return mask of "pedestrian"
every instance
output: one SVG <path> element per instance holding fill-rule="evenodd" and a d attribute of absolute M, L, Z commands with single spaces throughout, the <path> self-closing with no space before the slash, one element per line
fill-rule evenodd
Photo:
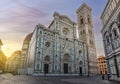
<path fill-rule="evenodd" d="M 104 80 L 104 73 L 102 76 L 102 80 Z"/>
<path fill-rule="evenodd" d="M 110 79 L 110 75 L 108 73 L 108 81 Z"/>
<path fill-rule="evenodd" d="M 89 77 L 89 74 L 86 76 Z"/>

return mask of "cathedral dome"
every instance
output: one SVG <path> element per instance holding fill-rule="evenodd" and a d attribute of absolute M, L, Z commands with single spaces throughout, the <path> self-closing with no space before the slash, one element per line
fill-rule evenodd
<path fill-rule="evenodd" d="M 25 44 L 29 43 L 29 42 L 31 39 L 33 33 L 31 33 L 27 35 L 24 40 L 23 44 Z"/>

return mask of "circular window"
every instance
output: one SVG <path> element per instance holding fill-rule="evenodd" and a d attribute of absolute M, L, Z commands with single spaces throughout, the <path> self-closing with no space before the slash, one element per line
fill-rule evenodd
<path fill-rule="evenodd" d="M 50 42 L 46 42 L 45 45 L 47 47 L 51 46 L 50 45 Z"/>
<path fill-rule="evenodd" d="M 65 29 L 64 27 L 63 32 L 64 35 L 68 35 L 69 33 L 69 31 L 66 27 Z"/>
<path fill-rule="evenodd" d="M 64 35 L 67 35 L 67 31 L 65 30 L 63 30 Z"/>

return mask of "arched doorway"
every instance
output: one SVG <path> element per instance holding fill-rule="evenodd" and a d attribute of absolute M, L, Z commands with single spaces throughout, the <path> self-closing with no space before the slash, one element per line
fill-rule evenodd
<path fill-rule="evenodd" d="M 50 57 L 49 56 L 45 56 L 44 61 L 44 72 L 45 74 L 49 73 L 49 69 Z"/>
<path fill-rule="evenodd" d="M 79 73 L 82 77 L 82 61 L 80 61 L 79 64 Z"/>
<path fill-rule="evenodd" d="M 71 62 L 71 58 L 70 58 L 69 54 L 65 54 L 63 58 L 63 70 L 64 74 L 68 74 L 68 70 L 69 72 L 68 68 L 69 70 L 69 62 Z"/>
<path fill-rule="evenodd" d="M 68 63 L 64 63 L 63 67 L 64 65 L 64 74 L 67 74 L 68 72 Z"/>

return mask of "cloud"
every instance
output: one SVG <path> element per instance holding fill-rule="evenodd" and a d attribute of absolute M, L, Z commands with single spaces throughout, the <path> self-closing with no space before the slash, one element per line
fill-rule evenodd
<path fill-rule="evenodd" d="M 27 34 L 32 32 L 35 27 L 36 24 L 40 23 L 46 25 L 48 25 L 49 24 L 52 17 L 52 15 L 54 11 L 58 11 L 62 14 L 65 14 L 72 17 L 69 18 L 73 18 L 74 21 L 77 21 L 75 17 L 76 17 L 76 15 L 75 10 L 80 6 L 81 2 L 81 0 L 77 1 L 78 0 L 4 0 L 2 1 L 3 5 L 1 3 L 0 6 L 0 35 L 2 39 L 6 46 L 7 43 L 7 46 L 11 47 L 11 45 L 13 46 L 17 46 L 19 44 L 18 50 L 19 48 L 20 50 L 24 39 Z M 92 8 L 93 6 L 94 20 L 95 35 L 97 47 L 97 52 L 99 53 L 103 52 L 102 42 L 101 38 L 102 39 L 100 31 L 101 27 L 101 23 L 99 18 L 98 16 L 100 15 L 96 15 L 96 13 L 98 14 L 99 13 L 97 7 L 95 7 L 94 1 L 85 0 L 84 2 L 88 2 L 88 5 L 91 5 Z M 103 5 L 100 3 L 100 7 L 98 8 L 102 8 Z M 101 2 L 103 1 L 96 1 L 97 3 Z M 13 49 L 12 51 L 16 50 L 12 48 Z M 15 44 L 11 44 L 11 43 L 13 43 Z M 101 44 L 101 46 L 98 45 Z"/>
<path fill-rule="evenodd" d="M 4 47 L 9 50 L 5 51 L 4 49 L 4 52 L 10 52 L 6 54 L 9 56 L 10 56 L 15 49 L 21 49 L 22 45 L 24 39 L 27 34 L 32 32 L 35 27 L 35 25 L 39 23 L 39 22 L 43 22 L 43 23 L 45 22 L 45 18 L 49 17 L 48 16 L 48 14 L 39 9 L 39 11 L 37 8 L 31 7 L 26 6 L 19 3 L 19 4 L 15 2 L 14 3 L 11 7 L 11 5 L 7 8 L 3 10 L 0 9 L 1 13 L 0 14 L 0 37 L 2 40 L 4 45 L 3 46 L 3 47 L 6 46 Z M 15 48 L 9 48 L 13 46 Z M 14 1 L 16 0 L 12 0 Z M 24 0 L 20 0 L 22 1 Z"/>
<path fill-rule="evenodd" d="M 35 24 L 36 23 L 37 24 L 39 20 L 43 20 L 44 17 L 47 17 L 48 14 L 42 11 L 32 7 L 30 7 L 23 5 L 16 5 L 12 7 L 11 7 L 5 11 L 1 13 L 3 14 L 0 16 L 4 16 L 0 18 L 0 24 L 4 25 L 8 24 L 6 25 L 10 27 L 8 28 L 14 29 L 12 30 L 19 29 L 18 27 L 22 27 L 21 28 L 19 28 L 24 30 L 25 29 L 24 26 L 27 27 L 27 26 L 31 26 L 31 24 Z"/>

